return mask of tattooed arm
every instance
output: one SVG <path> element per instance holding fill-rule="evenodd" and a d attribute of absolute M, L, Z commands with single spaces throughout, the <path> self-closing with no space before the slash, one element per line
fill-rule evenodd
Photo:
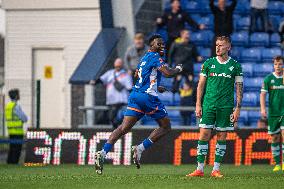
<path fill-rule="evenodd" d="M 233 118 L 234 122 L 237 122 L 240 115 L 241 106 L 242 102 L 243 94 L 243 82 L 236 82 L 236 90 L 237 100 L 237 104 L 235 110 L 233 114 Z"/>

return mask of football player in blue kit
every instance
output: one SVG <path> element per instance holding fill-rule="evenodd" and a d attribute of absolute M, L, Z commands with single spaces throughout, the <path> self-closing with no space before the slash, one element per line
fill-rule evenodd
<path fill-rule="evenodd" d="M 160 35 L 154 34 L 149 40 L 150 49 L 140 61 L 135 74 L 137 81 L 134 86 L 128 100 L 127 110 L 126 110 L 122 124 L 118 128 L 114 130 L 105 144 L 104 143 L 103 149 L 95 154 L 95 166 L 97 174 L 102 174 L 104 159 L 106 155 L 112 148 L 116 141 L 121 137 L 130 131 L 133 126 L 145 115 L 147 115 L 155 119 L 159 126 L 140 144 L 132 147 L 134 165 L 135 164 L 138 169 L 140 168 L 140 160 L 142 152 L 165 135 L 171 130 L 171 124 L 164 106 L 158 98 L 158 92 L 164 92 L 167 90 L 163 87 L 159 86 L 162 74 L 166 77 L 173 77 L 182 71 L 182 66 L 178 64 L 175 68 L 171 68 L 166 65 L 163 59 L 165 45 Z"/>

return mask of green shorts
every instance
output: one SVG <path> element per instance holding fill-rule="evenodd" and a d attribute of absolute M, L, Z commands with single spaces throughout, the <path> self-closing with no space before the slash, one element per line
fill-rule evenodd
<path fill-rule="evenodd" d="M 230 131 L 234 130 L 233 115 L 233 108 L 204 108 L 203 106 L 202 113 L 202 117 L 199 122 L 199 127 L 204 128 L 212 129 L 216 129 L 218 131 Z"/>
<path fill-rule="evenodd" d="M 268 118 L 268 134 L 275 134 L 279 133 L 281 129 L 284 129 L 284 116 L 272 116 Z"/>

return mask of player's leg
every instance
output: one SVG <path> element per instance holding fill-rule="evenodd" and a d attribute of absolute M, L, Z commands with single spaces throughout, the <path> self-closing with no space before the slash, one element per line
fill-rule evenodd
<path fill-rule="evenodd" d="M 281 142 L 280 137 L 281 139 L 280 130 L 280 117 L 269 117 L 268 120 L 268 134 L 272 135 L 271 136 L 272 143 L 271 144 L 271 149 L 273 158 L 275 162 L 275 166 L 273 169 L 274 172 L 280 171 L 281 170 L 280 161 L 280 146 Z"/>
<path fill-rule="evenodd" d="M 223 176 L 220 171 L 220 165 L 226 152 L 226 141 L 227 131 L 231 131 L 234 130 L 233 115 L 232 117 L 233 109 L 231 108 L 219 108 L 217 109 L 216 122 L 216 130 L 218 131 L 217 134 L 217 141 L 216 145 L 215 154 L 214 166 L 212 171 L 211 176 L 216 177 L 223 177 Z"/>
<path fill-rule="evenodd" d="M 104 160 L 108 152 L 111 151 L 112 148 L 116 141 L 121 137 L 130 131 L 131 129 L 139 119 L 139 118 L 132 116 L 125 116 L 122 123 L 118 128 L 114 130 L 105 144 L 104 143 L 103 149 L 95 154 L 95 167 L 96 171 L 98 174 L 102 174 Z"/>
<path fill-rule="evenodd" d="M 143 151 L 151 147 L 153 144 L 154 143 L 170 132 L 171 128 L 170 120 L 167 116 L 167 113 L 163 105 L 161 104 L 159 104 L 156 109 L 149 114 L 152 118 L 156 120 L 159 126 L 159 128 L 155 129 L 156 130 L 152 131 L 148 138 L 144 139 L 143 142 L 136 146 L 133 146 L 132 151 L 133 149 L 133 156 L 134 162 L 137 168 L 139 169 L 140 167 L 140 161 Z"/>
<path fill-rule="evenodd" d="M 204 176 L 204 166 L 206 157 L 208 153 L 208 143 L 211 137 L 211 134 L 213 127 L 214 129 L 216 116 L 216 111 L 213 109 L 203 109 L 202 113 L 202 117 L 199 122 L 200 132 L 197 148 L 197 167 L 195 171 L 185 176 L 195 177 L 198 176 Z"/>
<path fill-rule="evenodd" d="M 218 177 L 223 177 L 223 176 L 220 172 L 220 163 L 221 163 L 226 152 L 226 140 L 227 132 L 225 131 L 221 131 L 223 132 L 217 132 L 217 140 L 215 152 L 215 157 L 213 169 L 211 175 L 211 176 Z"/>

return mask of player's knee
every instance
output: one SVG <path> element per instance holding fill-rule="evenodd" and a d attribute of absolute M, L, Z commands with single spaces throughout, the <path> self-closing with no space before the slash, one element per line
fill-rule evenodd
<path fill-rule="evenodd" d="M 270 136 L 272 137 L 271 138 L 273 143 L 280 142 L 280 134 L 274 134 Z"/>

